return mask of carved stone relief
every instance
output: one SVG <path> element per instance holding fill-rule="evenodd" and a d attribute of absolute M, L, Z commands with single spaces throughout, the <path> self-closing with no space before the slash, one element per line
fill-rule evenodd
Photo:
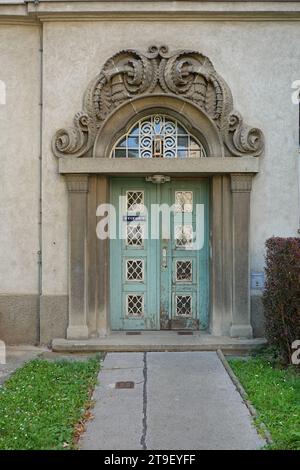
<path fill-rule="evenodd" d="M 262 131 L 244 124 L 241 114 L 234 110 L 231 91 L 223 78 L 219 76 L 210 60 L 199 52 L 184 50 L 170 52 L 167 46 L 151 46 L 146 53 L 130 49 L 118 52 L 106 62 L 97 77 L 91 81 L 84 96 L 83 109 L 75 115 L 73 127 L 58 130 L 53 138 L 52 147 L 54 154 L 58 157 L 68 156 L 77 158 L 87 156 L 92 148 L 97 134 L 107 117 L 124 103 L 140 96 L 155 94 L 175 95 L 190 101 L 200 108 L 215 124 L 230 155 L 240 157 L 245 155 L 256 157 L 262 153 L 264 146 L 264 141 Z"/>

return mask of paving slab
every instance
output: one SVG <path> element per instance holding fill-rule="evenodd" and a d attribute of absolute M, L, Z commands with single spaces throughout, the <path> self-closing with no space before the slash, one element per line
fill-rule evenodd
<path fill-rule="evenodd" d="M 265 441 L 258 435 L 247 408 L 215 352 L 147 352 L 143 353 L 108 353 L 99 374 L 99 383 L 94 392 L 95 406 L 93 411 L 94 419 L 87 424 L 87 429 L 80 442 L 80 449 L 121 450 L 132 450 L 145 449 L 152 450 L 241 449 L 259 449 L 265 445 Z M 135 381 L 134 389 L 115 389 L 116 381 Z"/>
<path fill-rule="evenodd" d="M 212 449 L 257 449 L 266 444 L 259 436 L 252 422 L 249 412 L 218 357 L 214 352 L 195 353 L 194 352 L 168 354 L 158 353 L 149 353 L 147 359 L 148 376 L 147 387 L 148 392 L 147 411 L 147 448 L 152 449 L 189 449 L 193 450 Z"/>
<path fill-rule="evenodd" d="M 82 438 L 80 444 L 80 448 L 93 450 L 100 449 L 120 450 L 137 449 L 141 448 L 140 442 L 142 434 L 143 424 L 143 387 L 144 383 L 143 372 L 143 355 L 132 353 L 116 353 L 106 355 L 102 369 L 99 375 L 99 385 L 95 390 L 93 397 L 96 403 L 93 411 L 94 419 L 88 423 L 87 431 Z M 115 389 L 115 383 L 119 381 L 134 381 L 134 389 Z"/>

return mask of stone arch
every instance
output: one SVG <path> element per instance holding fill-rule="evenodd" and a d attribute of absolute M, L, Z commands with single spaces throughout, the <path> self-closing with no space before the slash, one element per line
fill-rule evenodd
<path fill-rule="evenodd" d="M 123 134 L 127 132 L 134 123 L 140 119 L 152 113 L 164 113 L 176 119 L 184 125 L 188 131 L 200 141 L 206 150 L 207 156 L 224 157 L 224 149 L 222 140 L 220 135 L 212 120 L 200 109 L 192 103 L 176 96 L 167 96 L 156 94 L 136 98 L 122 105 L 109 116 L 103 124 L 96 136 L 93 148 L 93 157 L 98 158 L 108 158 L 113 145 Z"/>
<path fill-rule="evenodd" d="M 53 153 L 58 157 L 90 157 L 94 154 L 93 148 L 101 130 L 116 111 L 121 115 L 124 108 L 129 110 L 137 103 L 150 102 L 150 95 L 155 102 L 155 97 L 160 96 L 162 101 L 168 98 L 175 98 L 185 104 L 187 110 L 187 103 L 192 104 L 199 110 L 199 120 L 205 115 L 208 122 L 213 123 L 215 130 L 218 135 L 217 141 L 221 140 L 224 148 L 224 156 L 232 156 L 236 157 L 249 156 L 256 157 L 262 153 L 264 146 L 263 134 L 259 129 L 251 127 L 244 123 L 240 113 L 234 110 L 232 95 L 229 87 L 225 81 L 216 71 L 210 60 L 202 54 L 196 51 L 184 50 L 170 52 L 166 46 L 151 46 L 146 53 L 131 49 L 120 51 L 107 60 L 97 77 L 91 81 L 86 91 L 83 102 L 83 110 L 75 114 L 73 127 L 58 130 L 53 137 L 52 144 Z M 177 103 L 177 112 L 180 107 Z"/>

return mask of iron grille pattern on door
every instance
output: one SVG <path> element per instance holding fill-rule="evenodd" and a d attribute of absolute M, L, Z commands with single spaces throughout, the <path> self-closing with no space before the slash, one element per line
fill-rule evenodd
<path fill-rule="evenodd" d="M 128 294 L 126 297 L 126 313 L 128 317 L 139 317 L 143 316 L 144 310 L 144 295 Z"/>
<path fill-rule="evenodd" d="M 192 297 L 189 295 L 176 295 L 176 315 L 179 316 L 191 316 L 192 314 Z"/>
<path fill-rule="evenodd" d="M 143 246 L 143 226 L 140 224 L 128 224 L 126 228 L 127 229 L 126 244 L 129 246 L 135 247 L 139 247 Z"/>
<path fill-rule="evenodd" d="M 176 261 L 176 281 L 184 281 L 188 282 L 192 281 L 192 261 L 184 260 L 183 261 L 179 260 L 181 261 Z"/>
<path fill-rule="evenodd" d="M 131 259 L 126 261 L 126 277 L 127 281 L 143 281 L 144 279 L 144 261 L 140 259 Z"/>
<path fill-rule="evenodd" d="M 175 234 L 176 246 L 179 247 L 185 248 L 190 247 L 192 247 L 193 241 L 193 228 L 191 224 L 187 224 L 183 225 L 177 225 L 175 228 Z"/>
<path fill-rule="evenodd" d="M 193 210 L 193 192 L 191 191 L 176 191 L 175 194 L 175 211 L 178 212 L 187 212 L 191 213 Z"/>
<path fill-rule="evenodd" d="M 127 200 L 127 211 L 132 212 L 143 212 L 144 206 L 144 192 L 135 190 L 133 191 L 128 191 L 126 192 Z"/>

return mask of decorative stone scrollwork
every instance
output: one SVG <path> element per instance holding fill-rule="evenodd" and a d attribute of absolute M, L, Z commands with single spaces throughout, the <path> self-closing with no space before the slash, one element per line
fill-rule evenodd
<path fill-rule="evenodd" d="M 92 118 L 86 113 L 80 112 L 75 115 L 74 122 L 74 127 L 58 130 L 55 135 L 52 142 L 52 147 L 54 154 L 58 157 L 69 155 L 75 157 L 81 157 L 93 144 L 96 134 L 97 126 Z"/>
<path fill-rule="evenodd" d="M 264 141 L 263 134 L 261 130 L 257 128 L 253 128 L 243 123 L 243 120 L 239 113 L 235 112 L 231 112 L 228 117 L 228 126 L 223 134 L 225 143 L 227 147 L 232 154 L 236 156 L 243 156 L 245 155 L 258 156 L 262 153 L 264 146 Z"/>
<path fill-rule="evenodd" d="M 137 97 L 154 93 L 159 94 L 176 95 L 192 102 L 202 110 L 215 124 L 223 139 L 224 144 L 232 156 L 257 156 L 262 153 L 264 145 L 263 135 L 261 130 L 247 126 L 238 112 L 234 111 L 231 92 L 227 84 L 216 72 L 210 60 L 199 52 L 185 50 L 170 52 L 166 46 L 157 47 L 152 45 L 146 54 L 132 49 L 120 51 L 107 61 L 98 75 L 89 85 L 84 97 L 83 110 L 74 117 L 74 127 L 57 131 L 53 139 L 52 146 L 54 154 L 58 157 L 70 156 L 77 157 L 87 156 L 93 145 L 98 131 L 107 117 L 123 103 Z"/>

